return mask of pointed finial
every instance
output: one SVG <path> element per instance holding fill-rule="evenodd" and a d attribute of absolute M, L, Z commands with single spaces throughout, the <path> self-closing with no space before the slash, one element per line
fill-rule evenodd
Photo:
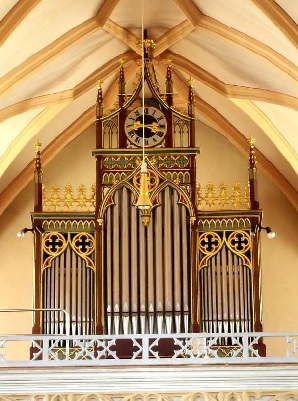
<path fill-rule="evenodd" d="M 255 144 L 255 137 L 254 139 L 251 135 L 248 141 L 250 145 L 249 160 L 249 169 L 255 172 L 256 170 L 256 166 L 257 162 L 256 158 L 255 149 L 254 142 Z"/>
<path fill-rule="evenodd" d="M 255 137 L 254 139 L 251 135 L 249 139 L 248 140 L 248 141 L 250 145 L 250 147 L 254 147 L 255 139 Z"/>
<path fill-rule="evenodd" d="M 35 149 L 35 152 L 38 153 L 40 148 L 42 145 L 39 141 L 38 139 L 37 141 L 34 145 Z"/>
<path fill-rule="evenodd" d="M 123 66 L 125 62 L 122 57 L 119 59 L 120 66 L 122 67 Z"/>
<path fill-rule="evenodd" d="M 190 77 L 188 81 L 190 87 L 194 87 L 193 86 L 194 81 L 192 77 Z"/>
<path fill-rule="evenodd" d="M 188 81 L 189 85 L 188 103 L 188 113 L 190 116 L 194 116 L 195 112 L 194 105 L 195 98 L 194 97 L 194 89 L 193 84 L 194 80 L 190 77 Z"/>
<path fill-rule="evenodd" d="M 170 67 L 172 66 L 172 59 L 171 58 L 167 58 L 166 61 L 167 66 Z"/>
<path fill-rule="evenodd" d="M 97 81 L 98 89 L 101 89 L 101 86 L 104 81 L 103 81 L 100 79 Z"/>
<path fill-rule="evenodd" d="M 35 182 L 37 183 L 41 183 L 42 181 L 42 170 L 41 157 L 40 150 L 41 144 L 38 139 L 37 141 L 34 145 L 35 147 L 36 155 L 34 161 L 34 170 Z"/>

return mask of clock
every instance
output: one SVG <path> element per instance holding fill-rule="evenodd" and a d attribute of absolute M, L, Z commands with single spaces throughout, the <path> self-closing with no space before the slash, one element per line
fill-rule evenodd
<path fill-rule="evenodd" d="M 166 119 L 162 111 L 157 108 L 153 107 L 144 107 L 144 147 L 152 147 L 161 143 L 165 136 L 167 131 L 167 124 Z M 127 116 L 125 122 L 125 131 L 126 135 L 130 142 L 137 146 L 143 147 L 143 107 L 138 107 L 130 112 Z"/>

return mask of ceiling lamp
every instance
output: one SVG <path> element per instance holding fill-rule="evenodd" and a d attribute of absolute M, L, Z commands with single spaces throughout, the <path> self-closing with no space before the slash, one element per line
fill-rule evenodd
<path fill-rule="evenodd" d="M 145 114 L 145 91 L 144 87 L 145 81 L 145 71 L 144 48 L 144 38 L 143 5 L 143 0 L 142 1 L 142 38 L 141 42 L 142 52 L 142 142 L 142 153 L 141 174 L 139 196 L 136 205 L 136 207 L 142 211 L 141 217 L 144 225 L 148 225 L 149 219 L 150 211 L 152 207 L 152 203 L 149 197 L 148 182 L 147 164 L 145 158 L 145 122 L 144 118 Z"/>

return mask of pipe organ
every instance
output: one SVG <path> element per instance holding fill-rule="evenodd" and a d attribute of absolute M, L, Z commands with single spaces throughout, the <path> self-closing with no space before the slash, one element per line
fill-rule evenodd
<path fill-rule="evenodd" d="M 195 145 L 194 92 L 189 81 L 188 111 L 177 110 L 174 106 L 171 63 L 167 65 L 166 94 L 160 94 L 150 54 L 150 45 L 144 48 L 145 54 L 144 78 L 141 73 L 133 95 L 125 95 L 124 67 L 122 62 L 119 74 L 118 108 L 108 113 L 103 112 L 102 89 L 99 84 L 96 106 L 96 145 L 92 152 L 96 162 L 96 183 L 94 193 L 94 208 L 88 211 L 45 212 L 43 202 L 41 156 L 38 148 L 35 160 L 35 204 L 32 216 L 33 226 L 41 225 L 45 231 L 45 236 L 35 235 L 35 307 L 46 310 L 35 313 L 33 333 L 66 334 L 65 318 L 61 310 L 68 311 L 71 319 L 70 334 L 77 335 L 107 334 L 113 336 L 120 334 L 164 334 L 197 332 L 226 333 L 227 337 L 217 346 L 230 346 L 228 333 L 262 331 L 260 304 L 259 237 L 254 227 L 260 227 L 262 217 L 257 198 L 256 167 L 253 142 L 250 147 L 249 171 L 251 208 L 247 210 L 204 211 L 199 209 L 197 201 L 196 172 L 196 158 L 200 151 Z M 137 210 L 136 204 L 140 188 L 140 168 L 144 150 L 148 169 L 148 192 L 152 205 L 150 210 Z M 143 105 L 138 93 L 145 84 L 151 93 Z"/>

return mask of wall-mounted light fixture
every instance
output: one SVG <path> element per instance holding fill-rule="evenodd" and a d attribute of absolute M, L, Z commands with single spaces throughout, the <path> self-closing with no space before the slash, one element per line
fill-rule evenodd
<path fill-rule="evenodd" d="M 36 226 L 31 228 L 24 228 L 17 233 L 17 237 L 24 237 L 24 235 L 28 232 L 32 232 L 32 233 L 36 232 L 43 236 L 45 234 L 45 230 L 39 225 Z"/>
<path fill-rule="evenodd" d="M 265 230 L 269 239 L 273 239 L 276 235 L 276 233 L 268 226 L 264 227 L 257 224 L 252 226 L 251 233 L 252 236 L 255 236 L 258 230 Z"/>
<path fill-rule="evenodd" d="M 266 227 L 262 227 L 261 225 L 260 229 L 263 230 L 265 230 L 267 234 L 267 236 L 269 239 L 273 239 L 276 235 L 274 231 L 268 226 Z"/>

